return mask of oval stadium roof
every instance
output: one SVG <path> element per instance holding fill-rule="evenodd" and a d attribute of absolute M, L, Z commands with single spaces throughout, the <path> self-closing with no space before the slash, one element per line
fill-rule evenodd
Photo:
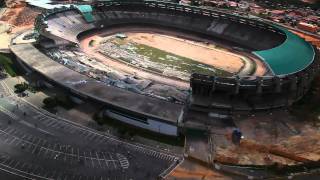
<path fill-rule="evenodd" d="M 286 40 L 280 45 L 271 49 L 252 52 L 261 58 L 268 65 L 275 75 L 283 75 L 295 73 L 304 69 L 312 63 L 314 59 L 315 52 L 311 44 L 307 42 L 303 39 L 284 28 L 277 26 L 275 27 L 279 29 L 286 35 Z"/>
<path fill-rule="evenodd" d="M 94 18 L 92 14 L 93 9 L 92 8 L 90 5 L 78 5 L 76 6 L 77 8 L 82 14 L 87 22 L 90 23 L 94 21 Z"/>

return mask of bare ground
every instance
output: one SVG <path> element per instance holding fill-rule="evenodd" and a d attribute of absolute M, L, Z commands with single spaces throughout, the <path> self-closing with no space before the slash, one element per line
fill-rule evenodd
<path fill-rule="evenodd" d="M 232 178 L 217 171 L 216 171 L 209 167 L 203 166 L 201 165 L 188 160 L 189 159 L 185 159 L 184 162 L 171 172 L 166 179 L 169 180 L 173 180 L 177 179 L 182 180 L 194 180 L 198 179 L 209 180 L 225 180 L 232 179 Z"/>
<path fill-rule="evenodd" d="M 0 16 L 0 21 L 3 21 L 13 26 L 12 31 L 12 33 L 14 33 L 22 30 L 29 29 L 33 28 L 36 16 L 40 13 L 40 12 L 28 7 L 19 7 L 17 8 L 8 8 L 1 18 Z"/>
<path fill-rule="evenodd" d="M 220 162 L 235 164 L 252 165 L 270 165 L 276 163 L 284 165 L 293 165 L 313 161 L 315 162 L 320 160 L 320 143 L 318 139 L 320 138 L 319 128 L 314 126 L 312 122 L 304 120 L 299 120 L 286 111 L 280 110 L 269 114 L 265 113 L 260 113 L 250 116 L 240 118 L 234 123 L 240 128 L 243 133 L 244 138 L 241 142 L 239 146 L 234 145 L 230 142 L 231 136 L 231 132 L 226 132 L 225 136 L 220 136 L 219 139 L 229 139 L 226 141 L 215 142 L 215 147 L 217 148 L 215 156 L 216 160 Z M 229 142 L 230 143 L 220 143 L 223 142 Z"/>
<path fill-rule="evenodd" d="M 232 73 L 236 73 L 240 71 L 240 70 L 244 65 L 243 61 L 241 60 L 241 56 L 232 53 L 225 50 L 221 50 L 217 49 L 211 44 L 198 43 L 190 40 L 181 39 L 181 38 L 164 35 L 155 33 L 126 33 L 129 41 L 131 41 L 149 46 L 171 53 L 184 57 L 186 57 L 199 62 L 210 65 L 215 67 Z"/>
<path fill-rule="evenodd" d="M 166 77 L 147 72 L 133 67 L 128 66 L 120 62 L 116 61 L 113 60 L 95 51 L 97 47 L 95 46 L 89 46 L 90 41 L 93 40 L 98 41 L 102 39 L 102 38 L 97 35 L 95 35 L 85 38 L 80 41 L 80 46 L 83 50 L 86 53 L 91 56 L 95 58 L 99 61 L 109 66 L 110 67 L 123 72 L 147 79 L 155 81 L 160 83 L 169 85 L 181 88 L 182 89 L 188 89 L 189 87 L 189 83 L 185 81 L 181 81 Z M 99 43 L 94 43 L 97 44 Z"/>

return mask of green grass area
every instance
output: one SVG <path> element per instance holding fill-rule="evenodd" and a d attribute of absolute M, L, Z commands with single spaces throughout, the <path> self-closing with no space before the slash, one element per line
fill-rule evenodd
<path fill-rule="evenodd" d="M 123 46 L 125 45 L 127 50 L 132 51 L 132 52 L 149 58 L 150 61 L 161 64 L 165 67 L 168 67 L 181 72 L 185 72 L 190 74 L 195 72 L 209 75 L 224 76 L 230 76 L 233 74 L 232 73 L 222 70 L 216 68 L 212 66 L 206 64 L 200 63 L 192 59 L 185 57 L 184 57 L 168 52 L 149 46 L 132 42 L 128 42 L 127 40 L 118 39 L 114 39 L 112 42 L 122 48 L 124 48 Z M 148 67 L 149 70 L 155 71 L 159 73 L 163 73 L 163 69 L 156 68 L 152 67 Z M 121 59 L 127 62 L 130 62 L 130 60 L 124 60 L 123 58 Z"/>
<path fill-rule="evenodd" d="M 17 70 L 15 66 L 14 65 L 13 61 L 9 58 L 2 54 L 0 54 L 0 65 L 4 67 L 5 70 L 10 76 L 15 77 L 17 74 Z"/>

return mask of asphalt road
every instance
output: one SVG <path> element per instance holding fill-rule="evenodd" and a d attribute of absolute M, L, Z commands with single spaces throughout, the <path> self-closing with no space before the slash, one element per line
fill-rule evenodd
<path fill-rule="evenodd" d="M 0 177 L 7 179 L 73 179 L 80 180 L 85 179 L 96 180 L 119 179 L 156 179 L 159 175 L 170 167 L 174 167 L 177 163 L 177 157 L 144 146 L 131 144 L 102 134 L 93 130 L 60 119 L 52 115 L 43 112 L 10 93 L 0 83 L 0 94 L 4 95 L 0 99 Z"/>

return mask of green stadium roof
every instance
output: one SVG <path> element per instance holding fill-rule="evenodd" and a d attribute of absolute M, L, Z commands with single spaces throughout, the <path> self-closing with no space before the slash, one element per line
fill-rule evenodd
<path fill-rule="evenodd" d="M 77 8 L 82 14 L 87 22 L 90 23 L 94 21 L 94 19 L 92 13 L 93 10 L 91 6 L 89 5 L 78 5 Z"/>
<path fill-rule="evenodd" d="M 294 34 L 290 32 L 286 29 L 278 26 L 275 27 L 279 29 L 286 35 L 286 40 L 280 45 L 271 49 L 252 52 L 261 58 L 268 65 L 275 75 L 282 75 L 291 74 L 303 70 L 313 62 L 315 54 L 314 50 L 310 43 L 306 42 L 305 40 Z"/>

